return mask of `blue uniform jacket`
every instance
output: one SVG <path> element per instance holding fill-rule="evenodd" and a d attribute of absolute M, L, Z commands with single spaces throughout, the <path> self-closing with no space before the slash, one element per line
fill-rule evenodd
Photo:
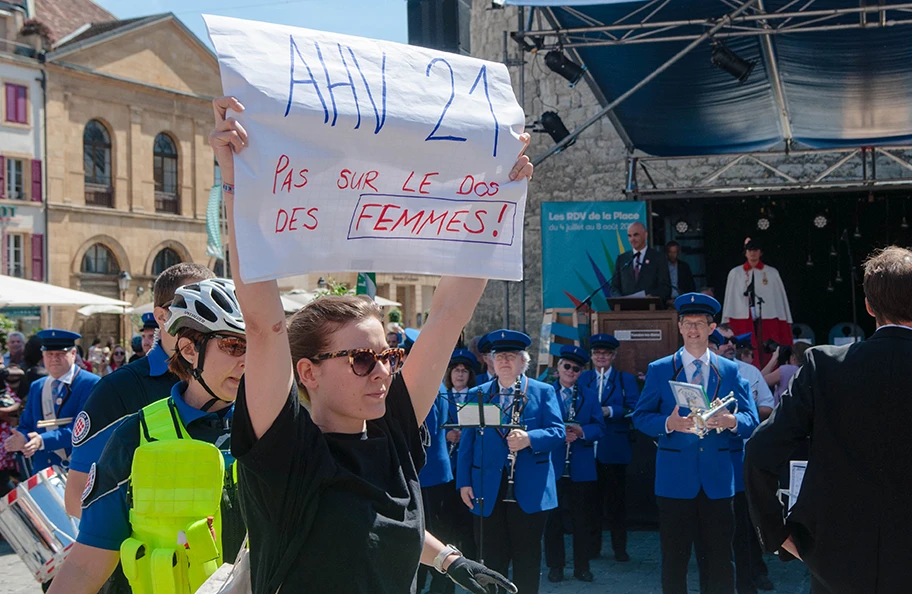
<path fill-rule="evenodd" d="M 149 404 L 167 397 L 179 378 L 168 370 L 168 355 L 159 342 L 146 356 L 118 369 L 100 380 L 94 387 L 82 411 L 83 423 L 89 426 L 80 435 L 74 435 L 70 469 L 85 473 L 89 472 L 93 463 L 98 461 L 107 442 L 115 430 L 126 416 L 137 412 Z"/>
<path fill-rule="evenodd" d="M 634 424 L 638 430 L 657 439 L 655 492 L 657 496 L 679 499 L 690 499 L 696 497 L 701 488 L 711 500 L 734 496 L 734 473 L 730 448 L 732 431 L 711 431 L 701 440 L 695 434 L 676 432 L 666 433 L 665 424 L 676 404 L 668 380 L 686 382 L 687 378 L 681 359 L 682 349 L 673 355 L 657 360 L 649 365 L 644 388 L 633 416 Z M 729 392 L 733 392 L 738 405 L 737 422 L 737 435 L 751 435 L 758 424 L 758 416 L 747 381 L 742 378 L 735 363 L 711 353 L 707 394 L 711 400 L 724 398 Z M 683 416 L 691 412 L 686 407 L 678 410 Z"/>
<path fill-rule="evenodd" d="M 556 484 L 551 452 L 565 443 L 565 431 L 557 396 L 552 386 L 523 376 L 522 381 L 526 388 L 527 403 L 522 418 L 532 446 L 517 452 L 515 472 L 515 495 L 520 508 L 527 514 L 552 509 L 557 506 Z M 472 514 L 489 516 L 498 498 L 502 474 L 508 471 L 507 462 L 508 449 L 499 429 L 490 427 L 483 429 L 465 429 L 462 433 L 459 449 L 457 471 L 457 488 L 472 486 L 476 498 L 484 498 L 483 508 L 476 502 Z M 469 390 L 472 396 L 481 388 L 487 402 L 500 391 L 497 380 Z"/>
<path fill-rule="evenodd" d="M 611 368 L 606 386 L 602 389 L 602 400 L 600 406 L 611 406 L 612 417 L 604 417 L 605 427 L 605 436 L 599 439 L 596 454 L 598 461 L 604 464 L 630 464 L 632 457 L 632 449 L 630 441 L 630 420 L 624 416 L 626 410 L 632 410 L 636 407 L 639 397 L 639 389 L 634 375 Z M 593 390 L 598 394 L 598 375 L 593 369 L 582 372 L 577 382 L 583 387 Z"/>
<path fill-rule="evenodd" d="M 597 474 L 595 462 L 595 442 L 603 438 L 605 427 L 604 417 L 598 404 L 597 394 L 578 385 L 575 421 L 580 424 L 584 434 L 583 439 L 578 439 L 570 444 L 570 477 L 572 482 L 589 482 L 597 480 Z M 556 478 L 560 478 L 563 474 L 565 467 L 565 459 L 567 452 L 566 444 L 552 450 L 552 459 Z M 569 417 L 569 402 L 565 402 L 560 393 L 562 388 L 559 381 L 553 384 L 561 407 L 562 417 L 566 423 Z"/>
<path fill-rule="evenodd" d="M 428 487 L 446 483 L 454 480 L 445 436 L 447 430 L 441 427 L 447 422 L 449 411 L 449 404 L 444 396 L 439 395 L 429 412 L 425 420 L 425 425 L 430 437 L 430 445 L 426 449 L 426 463 L 420 471 L 418 476 L 421 487 Z"/>
<path fill-rule="evenodd" d="M 82 513 L 77 541 L 85 545 L 118 552 L 122 543 L 132 532 L 130 521 L 129 492 L 133 458 L 136 450 L 140 445 L 141 426 L 138 412 L 124 418 L 112 435 L 99 460 L 90 471 L 87 484 L 82 496 Z M 192 439 L 212 443 L 221 450 L 227 468 L 236 461 L 230 453 L 230 423 L 225 420 L 233 418 L 234 404 L 217 412 L 203 412 L 187 404 L 183 398 L 186 383 L 179 383 L 172 386 L 171 395 L 181 422 Z M 226 520 L 223 506 L 223 523 Z"/>
<path fill-rule="evenodd" d="M 54 465 L 64 465 L 64 461 L 54 451 L 62 448 L 69 458 L 72 448 L 73 422 L 56 428 L 37 428 L 37 422 L 44 419 L 42 408 L 42 391 L 46 381 L 53 381 L 53 377 L 45 376 L 35 381 L 30 385 L 26 407 L 21 417 L 17 430 L 25 436 L 32 431 L 42 435 L 44 447 L 31 457 L 34 473 Z M 60 404 L 55 404 L 56 418 L 72 417 L 74 421 L 84 406 L 94 385 L 100 380 L 99 376 L 84 370 L 78 370 L 70 385 L 70 395 Z"/>

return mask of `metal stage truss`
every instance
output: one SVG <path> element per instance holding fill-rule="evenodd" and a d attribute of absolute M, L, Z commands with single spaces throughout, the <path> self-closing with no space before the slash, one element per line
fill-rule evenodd
<path fill-rule="evenodd" d="M 887 190 L 909 190 L 912 186 L 912 147 L 884 147 L 852 148 L 756 152 L 724 155 L 668 157 L 629 157 L 625 194 L 632 199 L 646 199 L 650 200 L 758 195 Z"/>
<path fill-rule="evenodd" d="M 748 161 L 762 168 L 776 179 L 750 184 L 751 192 L 766 191 L 870 188 L 912 183 L 912 177 L 876 176 L 877 164 L 882 161 L 892 162 L 905 173 L 912 172 L 909 156 L 903 147 L 798 150 L 802 145 L 793 144 L 788 104 L 783 94 L 775 53 L 770 40 L 775 35 L 793 35 L 816 32 L 873 29 L 912 25 L 912 3 L 863 0 L 851 7 L 823 8 L 826 0 L 796 0 L 777 4 L 776 10 L 765 10 L 769 0 L 719 0 L 719 5 L 726 13 L 714 18 L 685 20 L 662 20 L 662 13 L 672 0 L 647 0 L 612 22 L 602 22 L 571 6 L 523 6 L 525 0 L 513 0 L 519 10 L 518 29 L 509 34 L 525 52 L 537 52 L 561 49 L 579 61 L 578 48 L 671 42 L 686 43 L 680 50 L 656 67 L 637 83 L 616 97 L 606 98 L 588 72 L 585 77 L 602 107 L 563 139 L 532 159 L 536 165 L 568 146 L 584 131 L 605 116 L 609 117 L 630 152 L 628 194 L 651 198 L 679 196 L 684 193 L 709 195 L 722 192 L 747 191 L 746 187 L 720 186 L 726 172 Z M 635 148 L 613 112 L 618 106 L 704 42 L 745 37 L 757 38 L 768 67 L 767 74 L 786 150 L 673 158 L 634 157 Z M 723 160 L 718 172 L 695 184 L 679 188 L 671 184 L 665 187 L 649 180 L 650 171 L 659 169 L 659 162 L 698 158 Z M 826 155 L 838 155 L 839 165 L 830 172 L 828 164 L 809 180 L 790 174 L 774 163 L 780 158 L 820 158 L 823 164 Z M 835 180 L 832 175 L 854 159 L 859 159 L 870 168 L 846 180 Z M 560 28 L 558 15 L 571 17 L 587 26 Z M 642 170 L 649 184 L 637 183 L 637 169 Z M 522 59 L 512 63 L 524 70 Z"/>

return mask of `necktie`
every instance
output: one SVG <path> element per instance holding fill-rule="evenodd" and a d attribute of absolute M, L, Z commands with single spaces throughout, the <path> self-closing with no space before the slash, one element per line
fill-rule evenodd
<path fill-rule="evenodd" d="M 704 386 L 703 369 L 702 371 L 703 363 L 700 359 L 695 359 L 694 362 L 695 369 L 690 383 L 695 385 Z"/>
<path fill-rule="evenodd" d="M 634 261 L 634 268 L 635 280 L 637 280 L 640 273 L 641 263 L 641 252 L 637 252 Z"/>
<path fill-rule="evenodd" d="M 562 394 L 564 402 L 568 402 L 572 396 L 572 392 L 570 388 L 563 388 L 562 390 Z"/>
<path fill-rule="evenodd" d="M 63 384 L 59 379 L 54 379 L 52 385 L 52 391 L 54 395 L 55 401 L 55 405 L 57 402 L 62 396 L 62 392 Z"/>

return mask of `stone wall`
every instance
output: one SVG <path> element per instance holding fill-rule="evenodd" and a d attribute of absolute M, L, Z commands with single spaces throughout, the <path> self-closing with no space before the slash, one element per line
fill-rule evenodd
<path fill-rule="evenodd" d="M 466 332 L 468 337 L 506 326 L 521 330 L 522 324 L 521 295 L 525 292 L 526 331 L 535 338 L 539 335 L 542 316 L 541 223 L 540 216 L 542 201 L 585 201 L 626 199 L 622 192 L 626 174 L 626 149 L 608 119 L 604 119 L 585 131 L 571 148 L 544 161 L 536 170 L 529 188 L 524 234 L 524 283 L 491 281 Z M 550 72 L 544 65 L 544 55 L 523 54 L 526 60 L 524 108 L 528 131 L 544 111 L 557 111 L 569 131 L 573 129 L 598 110 L 598 101 L 590 89 L 583 83 L 571 89 L 565 80 Z M 497 62 L 504 60 L 503 32 L 516 30 L 518 8 L 508 7 L 502 10 L 490 10 L 491 3 L 477 0 L 473 2 L 471 25 L 471 47 L 473 56 Z M 533 134 L 532 144 L 527 151 L 531 158 L 545 151 L 553 142 L 548 134 Z M 519 67 L 509 67 L 514 90 L 519 99 Z M 510 60 L 519 58 L 519 47 L 511 39 L 507 46 Z M 505 319 L 505 285 L 510 294 L 509 323 Z"/>

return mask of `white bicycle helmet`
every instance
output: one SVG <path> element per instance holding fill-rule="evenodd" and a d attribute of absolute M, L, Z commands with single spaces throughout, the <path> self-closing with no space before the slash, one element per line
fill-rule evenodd
<path fill-rule="evenodd" d="M 169 309 L 171 313 L 166 329 L 169 334 L 175 335 L 180 328 L 188 328 L 205 333 L 227 332 L 245 335 L 245 323 L 236 297 L 234 283 L 227 279 L 215 278 L 205 280 L 178 288 Z"/>

